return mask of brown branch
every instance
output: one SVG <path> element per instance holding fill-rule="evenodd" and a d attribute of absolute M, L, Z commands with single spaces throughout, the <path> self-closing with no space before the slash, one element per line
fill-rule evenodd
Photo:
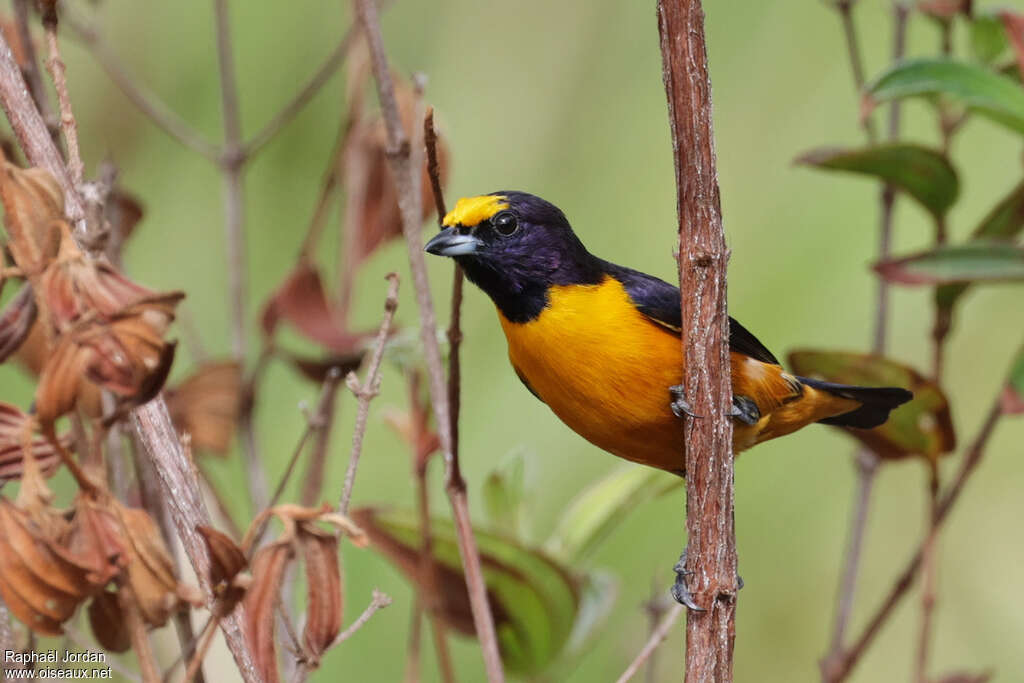
<path fill-rule="evenodd" d="M 371 60 L 389 144 L 388 162 L 398 191 L 399 205 L 420 316 L 420 330 L 428 372 L 431 398 L 445 461 L 448 483 L 447 490 L 453 513 L 460 555 L 464 570 L 476 632 L 480 642 L 489 683 L 504 682 L 504 676 L 493 618 L 488 601 L 479 554 L 470 519 L 465 487 L 459 488 L 450 474 L 457 471 L 452 443 L 451 424 L 447 391 L 439 345 L 436 334 L 436 320 L 422 248 L 420 190 L 422 145 L 410 145 L 402 126 L 377 15 L 377 8 L 372 0 L 356 0 L 356 8 L 370 48 Z"/>
<path fill-rule="evenodd" d="M 126 622 L 126 626 L 129 633 L 132 647 L 140 667 L 140 671 L 143 683 L 162 683 L 160 673 L 148 635 L 145 624 L 142 619 L 135 594 L 130 585 L 124 584 L 119 587 L 117 595 L 120 608 Z"/>
<path fill-rule="evenodd" d="M 865 83 L 863 61 L 858 38 L 851 10 L 858 0 L 835 0 L 835 6 L 840 16 L 854 82 L 859 96 Z M 877 135 L 874 126 L 874 122 L 872 116 L 866 116 L 861 118 L 863 128 L 870 144 L 874 144 L 877 140 Z"/>
<path fill-rule="evenodd" d="M 206 139 L 156 96 L 150 92 L 129 73 L 110 49 L 100 33 L 70 11 L 65 10 L 62 17 L 64 24 L 70 27 L 75 37 L 79 39 L 90 52 L 110 79 L 134 106 L 155 125 L 183 146 L 196 152 L 212 162 L 218 162 L 224 153 L 219 147 Z"/>
<path fill-rule="evenodd" d="M 19 650 L 16 643 L 9 610 L 4 602 L 0 598 L 0 651 L 5 652 L 15 652 Z M 22 668 L 20 664 L 13 662 L 8 662 L 6 656 L 0 662 L 0 674 L 4 678 L 2 679 L 7 681 L 6 672 Z"/>
<path fill-rule="evenodd" d="M 73 184 L 59 152 L 52 139 L 45 123 L 30 94 L 20 69 L 14 59 L 6 39 L 0 34 L 0 103 L 11 125 L 13 131 L 30 165 L 43 168 L 51 173 L 60 185 L 65 195 L 65 210 L 68 217 L 76 224 L 85 218 L 84 204 L 78 190 Z"/>
<path fill-rule="evenodd" d="M 636 657 L 615 683 L 625 683 L 633 678 L 639 671 L 644 664 L 666 638 L 683 611 L 683 605 L 675 604 L 667 611 L 651 634 L 647 641 Z"/>
<path fill-rule="evenodd" d="M 924 546 L 928 541 L 927 537 L 903 570 L 898 576 L 888 594 L 868 622 L 861 634 L 848 649 L 821 662 L 823 679 L 829 683 L 838 683 L 846 679 L 915 580 L 924 555 Z M 966 483 L 982 459 L 989 439 L 1002 414 L 1000 397 L 997 396 L 977 435 L 965 455 L 960 468 L 953 482 L 941 498 L 937 506 L 933 526 L 935 533 L 940 529 L 961 494 Z"/>
<path fill-rule="evenodd" d="M 936 584 L 937 578 L 937 567 L 936 558 L 938 534 L 937 519 L 939 496 L 939 480 L 938 463 L 932 460 L 929 464 L 929 484 L 928 491 L 929 513 L 929 526 L 922 550 L 922 573 L 924 581 L 921 597 L 921 626 L 919 634 L 915 673 L 916 683 L 928 683 L 927 672 L 930 643 L 934 620 L 934 610 L 937 594 Z"/>
<path fill-rule="evenodd" d="M 57 20 L 56 9 L 44 10 L 43 23 L 47 47 L 46 67 L 53 81 L 57 96 L 60 113 L 60 125 L 64 136 L 68 159 L 68 170 L 75 187 L 80 187 L 83 180 L 84 167 L 81 156 L 78 140 L 77 123 L 73 114 L 66 78 L 66 67 L 61 55 L 57 34 Z"/>
<path fill-rule="evenodd" d="M 683 382 L 690 407 L 703 419 L 688 419 L 685 424 L 685 458 L 687 486 L 686 520 L 688 539 L 687 569 L 691 594 L 704 611 L 688 611 L 685 681 L 731 681 L 737 585 L 733 495 L 733 469 L 731 408 L 732 393 L 729 363 L 726 294 L 726 268 L 729 255 L 725 243 L 715 159 L 710 78 L 708 74 L 703 15 L 700 0 L 658 1 L 659 34 L 675 161 L 677 199 L 682 326 Z"/>
<path fill-rule="evenodd" d="M 386 594 L 374 588 L 371 602 L 360 616 L 348 627 L 340 633 L 338 635 L 331 645 L 332 647 L 345 641 L 351 637 L 367 623 L 377 611 L 392 604 L 392 598 Z"/>
<path fill-rule="evenodd" d="M 29 27 L 30 0 L 12 0 L 18 39 L 24 52 L 25 62 L 23 73 L 33 99 L 49 129 L 56 145 L 59 133 L 57 119 L 53 112 L 52 107 L 39 70 L 35 45 Z"/>
<path fill-rule="evenodd" d="M 360 383 L 353 372 L 347 377 L 347 384 L 358 399 L 358 405 L 351 452 L 346 472 L 338 509 L 341 514 L 347 514 L 363 444 L 368 419 L 370 402 L 379 393 L 380 383 L 380 369 L 386 344 L 398 303 L 399 278 L 395 273 L 391 273 L 386 277 L 390 283 L 385 303 L 385 313 L 374 344 L 374 349 L 364 382 Z"/>

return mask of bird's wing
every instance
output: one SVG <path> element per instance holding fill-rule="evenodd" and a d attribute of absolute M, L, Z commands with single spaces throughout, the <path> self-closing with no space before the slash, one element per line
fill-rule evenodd
<path fill-rule="evenodd" d="M 621 282 L 638 310 L 654 323 L 676 334 L 681 334 L 681 325 L 680 294 L 678 288 L 660 279 L 644 273 L 612 264 L 605 263 L 606 272 Z M 778 360 L 755 336 L 730 316 L 729 323 L 731 350 L 744 354 L 762 362 L 774 365 L 780 365 Z"/>

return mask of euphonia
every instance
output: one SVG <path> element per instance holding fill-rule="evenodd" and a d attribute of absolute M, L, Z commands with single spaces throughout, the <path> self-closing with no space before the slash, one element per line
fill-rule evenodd
<path fill-rule="evenodd" d="M 425 247 L 430 254 L 452 257 L 463 267 L 466 277 L 493 299 L 506 338 L 511 365 L 526 387 L 573 430 L 598 447 L 622 458 L 685 475 L 682 417 L 688 410 L 681 388 L 684 357 L 680 341 L 681 323 L 679 288 L 655 277 L 603 260 L 587 251 L 561 210 L 541 198 L 516 190 L 460 199 L 442 221 L 443 228 Z M 905 389 L 890 387 L 873 388 L 836 384 L 788 374 L 770 351 L 742 325 L 729 318 L 735 453 L 816 422 L 864 430 L 885 423 L 891 410 L 913 398 Z"/>

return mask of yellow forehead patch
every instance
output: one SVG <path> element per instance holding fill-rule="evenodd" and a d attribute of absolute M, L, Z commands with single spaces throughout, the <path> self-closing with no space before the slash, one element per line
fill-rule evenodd
<path fill-rule="evenodd" d="M 480 196 L 459 199 L 455 206 L 444 218 L 442 225 L 448 227 L 460 225 L 468 227 L 472 227 L 490 218 L 500 211 L 509 207 L 505 197 L 500 195 L 484 195 Z"/>

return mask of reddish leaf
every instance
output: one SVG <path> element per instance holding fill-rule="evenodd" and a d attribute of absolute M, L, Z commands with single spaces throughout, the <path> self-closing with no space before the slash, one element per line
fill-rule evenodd
<path fill-rule="evenodd" d="M 116 592 L 104 591 L 94 597 L 88 608 L 88 617 L 91 629 L 98 643 L 105 649 L 112 652 L 121 653 L 128 651 L 131 646 L 131 639 L 127 624 L 127 620 L 120 605 Z"/>
<path fill-rule="evenodd" d="M 230 613 L 238 602 L 243 599 L 246 590 L 235 582 L 236 576 L 248 566 L 248 562 L 241 548 L 227 535 L 210 527 L 200 526 L 196 529 L 204 537 L 210 557 L 209 581 L 214 591 L 221 599 L 222 613 Z"/>
<path fill-rule="evenodd" d="M 179 431 L 190 434 L 194 449 L 226 455 L 232 442 L 241 405 L 242 383 L 241 365 L 235 361 L 219 361 L 204 364 L 179 385 L 164 392 L 172 420 Z"/>
<path fill-rule="evenodd" d="M 343 599 L 338 540 L 334 534 L 321 531 L 311 524 L 301 524 L 298 529 L 297 539 L 304 559 L 307 588 L 307 619 L 303 635 L 303 641 L 313 667 L 317 667 L 321 656 L 332 644 L 340 631 L 342 622 Z"/>
<path fill-rule="evenodd" d="M 958 14 L 962 14 L 966 16 L 970 16 L 972 9 L 972 0 L 919 0 L 917 7 L 919 11 L 936 19 L 948 21 L 952 19 Z"/>
<path fill-rule="evenodd" d="M 328 373 L 333 369 L 337 368 L 343 378 L 350 372 L 358 370 L 365 355 L 365 351 L 361 350 L 345 354 L 333 355 L 322 358 L 309 358 L 286 352 L 279 352 L 279 355 L 292 365 L 305 377 L 315 383 L 322 384 L 327 378 Z"/>
<path fill-rule="evenodd" d="M 1018 354 L 1011 368 L 1006 386 L 1002 395 L 1002 409 L 1005 414 L 1015 415 L 1024 413 L 1024 348 Z"/>
<path fill-rule="evenodd" d="M 278 683 L 279 679 L 275 634 L 276 615 L 275 610 L 286 568 L 293 558 L 293 550 L 291 541 L 281 541 L 266 546 L 256 553 L 252 563 L 253 580 L 244 599 L 246 631 L 255 662 L 263 680 L 269 683 Z"/>
<path fill-rule="evenodd" d="M 4 362 L 9 356 L 17 350 L 28 337 L 37 316 L 37 309 L 31 288 L 25 284 L 21 290 L 7 305 L 0 315 L 0 363 Z"/>
<path fill-rule="evenodd" d="M 304 336 L 332 351 L 343 354 L 353 352 L 371 335 L 350 333 L 346 328 L 343 320 L 333 304 L 329 302 L 319 273 L 311 263 L 300 262 L 264 307 L 262 315 L 262 328 L 265 335 L 272 336 L 282 320 L 289 322 Z"/>
<path fill-rule="evenodd" d="M 1024 74 L 1024 15 L 1007 10 L 999 11 L 999 16 L 1015 53 L 1020 73 Z"/>

